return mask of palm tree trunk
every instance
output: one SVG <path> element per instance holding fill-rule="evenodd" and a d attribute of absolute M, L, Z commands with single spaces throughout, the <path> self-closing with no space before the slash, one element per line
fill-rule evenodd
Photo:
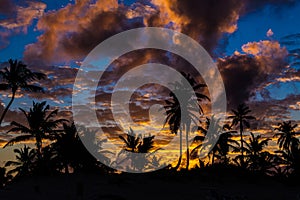
<path fill-rule="evenodd" d="M 179 149 L 180 153 L 179 159 L 176 166 L 175 165 L 175 169 L 178 169 L 180 166 L 182 158 L 182 128 L 180 128 L 180 151 Z"/>
<path fill-rule="evenodd" d="M 240 133 L 241 147 L 241 165 L 244 166 L 244 161 L 243 146 L 243 128 L 242 121 L 240 121 Z"/>
<path fill-rule="evenodd" d="M 38 137 L 36 137 L 36 141 L 37 151 L 37 155 L 38 161 L 41 161 L 42 157 L 42 151 L 41 153 L 42 147 L 42 139 Z"/>
<path fill-rule="evenodd" d="M 189 123 L 186 127 L 186 145 L 187 149 L 186 156 L 187 161 L 186 166 L 186 170 L 188 170 L 189 166 L 189 158 L 190 160 L 189 156 L 189 152 L 190 154 L 189 149 L 189 140 L 188 142 L 189 138 L 189 134 L 190 126 Z"/>
<path fill-rule="evenodd" d="M 15 98 L 16 91 L 14 89 L 12 92 L 12 97 L 10 101 L 9 102 L 9 103 L 2 114 L 0 120 L 0 127 L 1 125 L 3 120 L 8 110 L 12 104 Z"/>

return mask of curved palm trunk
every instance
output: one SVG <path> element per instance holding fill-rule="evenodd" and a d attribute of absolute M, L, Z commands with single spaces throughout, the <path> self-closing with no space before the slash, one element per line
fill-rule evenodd
<path fill-rule="evenodd" d="M 180 128 L 180 150 L 179 148 L 180 154 L 179 159 L 176 166 L 175 165 L 175 169 L 178 169 L 180 166 L 182 158 L 182 128 Z"/>
<path fill-rule="evenodd" d="M 8 110 L 12 104 L 15 98 L 16 91 L 12 91 L 12 97 L 10 101 L 9 102 L 9 103 L 2 114 L 0 120 L 0 127 L 1 125 L 3 120 Z"/>

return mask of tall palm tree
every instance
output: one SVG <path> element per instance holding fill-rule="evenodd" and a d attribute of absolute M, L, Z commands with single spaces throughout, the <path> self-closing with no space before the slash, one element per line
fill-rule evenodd
<path fill-rule="evenodd" d="M 277 141 L 277 145 L 278 144 L 280 149 L 283 149 L 287 151 L 287 152 L 291 152 L 291 149 L 292 143 L 297 144 L 295 143 L 299 143 L 299 140 L 295 137 L 299 135 L 300 135 L 300 133 L 295 130 L 297 126 L 297 124 L 292 125 L 291 121 L 286 122 L 280 123 L 279 123 L 277 128 L 274 129 L 278 131 L 280 131 L 273 136 L 275 137 L 279 137 Z"/>
<path fill-rule="evenodd" d="M 184 84 L 183 80 L 180 82 L 176 82 L 173 84 L 174 88 L 173 92 L 169 92 L 170 99 L 165 101 L 166 105 L 164 107 L 166 111 L 167 117 L 165 121 L 164 125 L 168 124 L 170 129 L 172 133 L 177 134 L 179 129 L 180 143 L 180 156 L 177 164 L 174 169 L 178 169 L 181 163 L 182 155 L 182 131 L 185 130 L 186 134 L 186 144 L 187 148 L 186 157 L 187 160 L 186 167 L 187 170 L 189 166 L 189 158 L 190 154 L 189 147 L 189 136 L 191 123 L 194 122 L 196 125 L 198 120 L 196 115 L 194 113 L 200 111 L 199 115 L 204 113 L 200 103 L 202 100 L 206 100 L 210 101 L 210 99 L 205 95 L 196 90 L 198 90 L 206 87 L 206 84 L 197 84 L 196 80 L 189 74 L 185 74 L 183 71 L 182 74 L 188 82 L 193 89 L 191 92 L 188 87 Z M 178 99 L 175 94 L 175 93 L 182 94 L 180 103 Z M 193 92 L 196 96 L 196 99 L 193 99 Z"/>
<path fill-rule="evenodd" d="M 232 115 L 227 118 L 232 119 L 232 121 L 231 126 L 235 126 L 239 125 L 239 129 L 241 146 L 240 151 L 241 149 L 241 163 L 243 166 L 244 157 L 244 153 L 243 155 L 244 150 L 243 143 L 243 138 L 244 126 L 247 126 L 245 127 L 250 128 L 250 122 L 249 124 L 248 120 L 255 120 L 256 118 L 250 115 L 248 115 L 251 111 L 248 106 L 247 106 L 244 104 L 240 104 L 237 109 L 237 110 L 232 109 L 233 115 Z"/>
<path fill-rule="evenodd" d="M 10 59 L 9 62 L 10 66 L 9 67 L 5 67 L 4 69 L 0 71 L 0 79 L 1 81 L 0 86 L 0 90 L 6 90 L 10 89 L 12 94 L 12 96 L 8 104 L 2 114 L 0 120 L 0 127 L 1 125 L 3 120 L 8 110 L 12 104 L 15 98 L 16 93 L 19 89 L 27 91 L 36 92 L 43 92 L 43 88 L 39 86 L 31 84 L 32 81 L 40 80 L 46 78 L 46 75 L 42 73 L 34 72 L 28 69 L 26 65 L 25 65 L 20 61 L 14 60 L 16 61 L 14 61 Z"/>
<path fill-rule="evenodd" d="M 18 149 L 14 149 L 14 153 L 16 153 L 16 160 L 14 161 L 10 161 L 6 162 L 5 167 L 15 167 L 15 168 L 7 172 L 11 175 L 15 174 L 15 177 L 26 176 L 30 174 L 34 168 L 34 164 L 36 153 L 36 151 L 25 145 L 23 146 L 25 147 Z"/>
<path fill-rule="evenodd" d="M 46 105 L 46 101 L 39 103 L 35 103 L 33 100 L 33 106 L 28 113 L 22 109 L 18 108 L 22 111 L 26 118 L 28 127 L 14 121 L 10 123 L 13 127 L 7 132 L 20 132 L 25 134 L 16 137 L 9 141 L 4 147 L 17 143 L 34 139 L 36 143 L 37 153 L 38 159 L 40 159 L 42 155 L 41 156 L 42 144 L 42 140 L 45 139 L 54 140 L 57 136 L 58 130 L 54 130 L 62 123 L 68 120 L 62 119 L 56 119 L 58 120 L 52 119 L 58 114 L 58 109 L 49 112 L 50 106 Z"/>

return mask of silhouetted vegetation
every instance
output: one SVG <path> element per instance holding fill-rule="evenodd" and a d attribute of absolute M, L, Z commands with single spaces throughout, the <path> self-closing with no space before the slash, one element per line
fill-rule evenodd
<path fill-rule="evenodd" d="M 210 101 L 201 89 L 205 88 L 205 84 L 199 84 L 189 75 L 183 74 L 186 79 L 192 87 L 196 97 L 185 87 L 183 82 L 175 82 L 174 91 L 169 94 L 169 99 L 165 101 L 166 119 L 164 125 L 169 125 L 169 131 L 173 134 L 179 134 L 180 142 L 178 163 L 174 166 L 168 166 L 155 173 L 164 174 L 189 173 L 193 174 L 211 173 L 211 171 L 245 174 L 258 174 L 262 177 L 273 177 L 281 181 L 300 176 L 300 151 L 297 126 L 290 121 L 279 123 L 275 129 L 273 138 L 257 133 L 250 129 L 251 123 L 257 119 L 250 115 L 251 111 L 247 105 L 243 104 L 232 110 L 224 126 L 215 116 L 206 117 L 206 121 L 202 121 L 196 116 L 195 112 L 204 117 L 204 112 L 201 106 L 204 100 Z M 160 160 L 153 155 L 160 149 L 156 146 L 155 135 L 138 135 L 131 129 L 126 133 L 119 136 L 119 140 L 123 145 L 123 149 L 119 152 L 111 152 L 103 149 L 104 140 L 97 139 L 97 130 L 93 130 L 83 127 L 76 127 L 74 123 L 59 117 L 59 109 L 52 110 L 46 101 L 40 102 L 33 101 L 32 107 L 27 111 L 21 108 L 18 109 L 24 114 L 26 121 L 25 125 L 15 121 L 11 122 L 11 129 L 7 132 L 20 134 L 8 141 L 4 147 L 27 141 L 34 142 L 35 146 L 24 146 L 18 149 L 14 149 L 15 159 L 11 161 L 6 162 L 4 167 L 0 168 L 0 187 L 4 187 L 9 182 L 26 177 L 42 175 L 51 175 L 74 174 L 82 172 L 101 172 L 106 175 L 116 171 L 106 166 L 127 164 L 128 168 L 140 171 L 148 168 L 160 166 Z M 40 86 L 31 85 L 30 82 L 45 78 L 44 74 L 30 71 L 22 62 L 9 60 L 10 68 L 5 68 L 0 73 L 1 80 L 0 89 L 12 89 L 12 98 L 1 116 L 0 125 L 16 94 L 19 88 L 30 91 L 44 91 Z M 187 146 L 185 167 L 182 166 L 182 148 L 183 134 L 185 134 Z M 273 152 L 269 150 L 268 146 L 271 139 L 277 139 L 278 149 Z M 197 136 L 192 139 L 193 150 L 189 150 L 190 132 L 197 132 Z M 112 160 L 106 155 L 117 153 L 118 160 Z M 199 161 L 195 166 L 190 166 L 190 159 Z M 84 142 L 91 144 L 89 151 L 85 148 Z M 201 157 L 206 148 L 210 150 L 205 157 Z M 102 163 L 92 155 L 100 154 Z M 137 162 L 137 154 L 142 154 L 145 156 Z M 179 100 L 176 94 L 183 94 Z M 216 141 L 215 144 L 211 147 L 212 141 Z M 195 123 L 196 127 L 190 127 Z"/>
<path fill-rule="evenodd" d="M 19 89 L 32 92 L 43 92 L 43 88 L 39 86 L 30 83 L 33 81 L 44 79 L 46 78 L 46 75 L 42 73 L 37 72 L 33 72 L 27 68 L 27 66 L 20 61 L 14 60 L 16 61 L 14 61 L 10 59 L 9 62 L 10 66 L 9 67 L 5 67 L 4 69 L 0 71 L 0 90 L 6 90 L 10 89 L 12 94 L 11 99 L 6 107 L 4 111 L 1 115 L 0 122 L 0 127 L 1 125 L 3 120 L 8 110 L 12 104 L 15 98 L 15 96 L 18 90 Z"/>

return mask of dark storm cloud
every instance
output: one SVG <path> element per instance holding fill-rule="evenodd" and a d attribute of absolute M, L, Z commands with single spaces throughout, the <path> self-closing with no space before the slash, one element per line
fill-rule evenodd
<path fill-rule="evenodd" d="M 280 44 L 276 41 L 267 41 L 253 42 L 243 45 L 242 49 L 247 54 L 242 54 L 236 53 L 235 55 L 227 57 L 223 59 L 219 59 L 217 64 L 222 75 L 224 82 L 227 94 L 228 102 L 230 107 L 235 106 L 241 103 L 248 101 L 250 97 L 254 96 L 256 91 L 261 90 L 262 94 L 267 94 L 264 88 L 270 81 L 282 74 L 286 69 L 288 65 L 286 61 L 286 57 L 288 53 L 286 49 L 280 46 Z"/>

